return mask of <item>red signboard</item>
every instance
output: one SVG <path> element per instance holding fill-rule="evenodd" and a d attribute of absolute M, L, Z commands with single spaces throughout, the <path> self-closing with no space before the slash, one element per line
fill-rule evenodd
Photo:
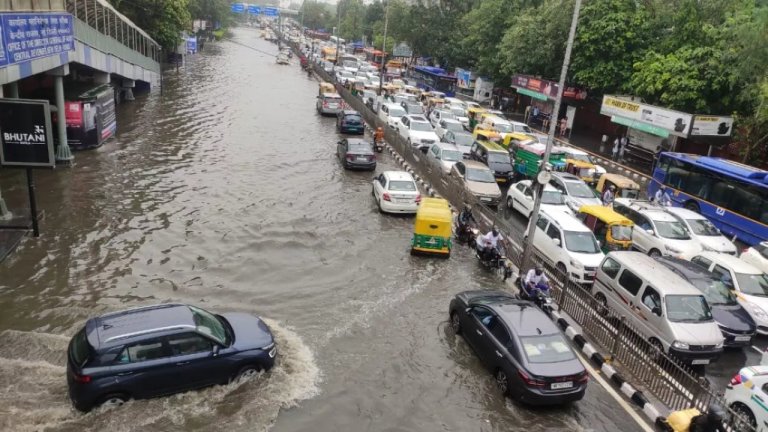
<path fill-rule="evenodd" d="M 524 75 L 516 75 L 512 77 L 512 86 L 515 87 L 527 89 L 544 95 L 553 99 L 557 97 L 558 83 L 552 81 L 535 78 Z M 566 87 L 563 92 L 563 97 L 580 100 L 584 100 L 587 96 L 587 92 L 583 89 L 575 87 Z"/>
<path fill-rule="evenodd" d="M 65 104 L 65 119 L 67 127 L 78 128 L 82 128 L 82 106 L 81 102 L 74 102 L 67 101 Z"/>

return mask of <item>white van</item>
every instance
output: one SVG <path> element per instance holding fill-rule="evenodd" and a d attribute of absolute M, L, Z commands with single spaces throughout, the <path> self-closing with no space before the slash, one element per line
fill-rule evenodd
<path fill-rule="evenodd" d="M 692 365 L 705 365 L 717 359 L 723 351 L 723 336 L 702 293 L 682 277 L 651 257 L 639 252 L 627 251 L 610 252 L 598 268 L 593 290 L 595 299 L 607 309 L 608 314 L 621 316 L 653 345 L 666 353 Z"/>
<path fill-rule="evenodd" d="M 537 226 L 533 244 L 545 260 L 547 260 L 560 271 L 568 274 L 570 280 L 580 284 L 589 285 L 593 283 L 596 269 L 602 260 L 604 255 L 592 231 L 565 209 L 561 210 L 552 210 L 541 208 L 536 224 Z"/>

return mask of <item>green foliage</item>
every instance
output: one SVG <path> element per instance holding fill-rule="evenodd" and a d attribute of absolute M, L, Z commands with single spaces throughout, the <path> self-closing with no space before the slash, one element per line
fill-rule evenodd
<path fill-rule="evenodd" d="M 303 21 L 304 25 L 311 29 L 325 29 L 330 32 L 335 25 L 336 27 L 336 9 L 325 3 L 319 2 L 316 0 L 305 0 L 301 9 L 300 8 L 298 19 Z"/>
<path fill-rule="evenodd" d="M 115 2 L 114 6 L 137 25 L 144 30 L 166 50 L 174 51 L 181 40 L 181 32 L 189 28 L 191 21 L 189 0 L 131 0 Z"/>

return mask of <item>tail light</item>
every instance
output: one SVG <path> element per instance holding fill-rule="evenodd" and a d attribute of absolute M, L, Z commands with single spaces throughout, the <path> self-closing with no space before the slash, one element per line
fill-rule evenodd
<path fill-rule="evenodd" d="M 353 161 L 355 158 L 355 156 L 350 154 L 348 154 L 347 153 L 346 158 L 349 161 Z"/>
<path fill-rule="evenodd" d="M 323 101 L 322 106 L 325 108 L 329 107 L 328 106 L 328 102 L 327 101 Z"/>
<path fill-rule="evenodd" d="M 730 381 L 730 385 L 738 385 L 742 383 L 741 375 L 737 373 L 734 377 L 732 377 Z"/>
<path fill-rule="evenodd" d="M 73 374 L 73 380 L 79 383 L 86 384 L 90 383 L 92 379 L 91 376 L 85 375 L 81 375 L 74 373 Z"/>
<path fill-rule="evenodd" d="M 421 201 L 421 195 L 419 194 L 417 194 L 415 198 L 415 202 L 418 203 L 422 202 Z"/>
<path fill-rule="evenodd" d="M 577 377 L 576 381 L 579 383 L 584 383 L 588 381 L 589 379 L 589 374 L 586 370 L 579 375 Z"/>
<path fill-rule="evenodd" d="M 388 193 L 384 193 L 382 196 L 382 199 L 385 201 L 390 201 L 391 203 L 391 198 L 389 194 Z"/>
<path fill-rule="evenodd" d="M 525 384 L 530 387 L 542 387 L 546 385 L 544 381 L 531 378 L 527 374 L 520 370 L 518 370 L 518 374 Z"/>

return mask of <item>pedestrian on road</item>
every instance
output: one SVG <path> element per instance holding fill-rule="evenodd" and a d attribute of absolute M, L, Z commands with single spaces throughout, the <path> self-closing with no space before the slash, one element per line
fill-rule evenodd
<path fill-rule="evenodd" d="M 564 116 L 560 121 L 560 137 L 564 137 L 566 133 L 567 125 L 567 116 Z"/>
<path fill-rule="evenodd" d="M 667 189 L 665 185 L 661 185 L 659 189 L 656 192 L 654 196 L 654 201 L 656 204 L 664 207 L 671 206 L 672 202 L 671 198 Z"/>
<path fill-rule="evenodd" d="M 531 107 L 532 106 L 528 105 L 525 110 L 524 115 L 524 123 L 529 124 L 529 123 L 531 119 Z"/>
<path fill-rule="evenodd" d="M 609 207 L 613 204 L 615 196 L 615 187 L 616 186 L 612 185 L 608 188 L 606 188 L 603 194 L 602 199 L 603 205 Z"/>
<path fill-rule="evenodd" d="M 613 144 L 612 153 L 612 160 L 616 161 L 618 157 L 620 144 L 620 137 L 616 137 Z"/>
<path fill-rule="evenodd" d="M 628 139 L 626 135 L 621 138 L 619 152 L 618 158 L 623 164 L 624 160 L 624 154 L 626 150 L 627 144 L 628 146 Z"/>

